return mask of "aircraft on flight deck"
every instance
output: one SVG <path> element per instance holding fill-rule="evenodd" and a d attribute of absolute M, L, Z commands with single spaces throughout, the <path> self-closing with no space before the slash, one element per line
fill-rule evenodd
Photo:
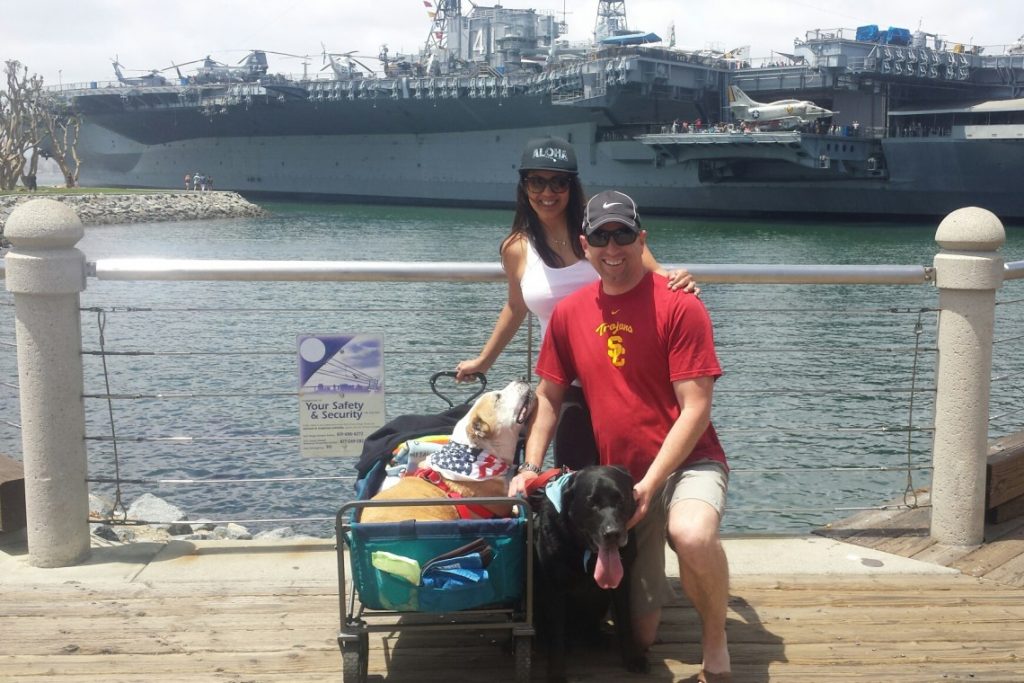
<path fill-rule="evenodd" d="M 819 106 L 810 101 L 802 101 L 793 99 L 781 100 L 768 103 L 755 102 L 738 87 L 729 85 L 729 106 L 736 118 L 742 122 L 767 124 L 776 123 L 782 127 L 794 127 L 820 119 L 830 117 L 837 113 Z"/>

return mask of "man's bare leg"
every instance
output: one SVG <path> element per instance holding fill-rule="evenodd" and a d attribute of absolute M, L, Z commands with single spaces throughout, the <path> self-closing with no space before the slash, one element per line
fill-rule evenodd
<path fill-rule="evenodd" d="M 682 588 L 697 610 L 702 622 L 702 668 L 709 673 L 723 673 L 732 671 L 725 628 L 729 594 L 728 563 L 719 535 L 719 516 L 712 506 L 701 500 L 682 500 L 672 506 L 669 515 L 668 533 L 678 556 Z"/>

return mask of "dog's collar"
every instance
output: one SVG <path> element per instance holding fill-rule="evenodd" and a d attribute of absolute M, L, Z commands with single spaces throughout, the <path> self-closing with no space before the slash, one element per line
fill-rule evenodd
<path fill-rule="evenodd" d="M 562 503 L 563 493 L 565 488 L 571 480 L 574 473 L 570 472 L 565 472 L 558 476 L 549 476 L 544 489 L 545 494 L 555 508 L 558 513 L 562 513 Z M 555 469 L 554 474 L 558 474 L 561 470 Z"/>
<path fill-rule="evenodd" d="M 571 472 L 567 467 L 563 466 L 562 467 L 550 468 L 541 472 L 535 477 L 526 482 L 524 486 L 524 494 L 527 498 L 534 492 L 539 489 L 544 489 L 551 480 L 563 474 L 567 474 Z"/>

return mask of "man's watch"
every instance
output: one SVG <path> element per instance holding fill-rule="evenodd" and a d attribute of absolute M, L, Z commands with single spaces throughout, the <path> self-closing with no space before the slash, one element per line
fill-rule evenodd
<path fill-rule="evenodd" d="M 541 474 L 541 468 L 532 464 L 528 462 L 524 462 L 518 467 L 517 472 L 521 473 L 524 471 L 528 471 L 537 474 Z"/>

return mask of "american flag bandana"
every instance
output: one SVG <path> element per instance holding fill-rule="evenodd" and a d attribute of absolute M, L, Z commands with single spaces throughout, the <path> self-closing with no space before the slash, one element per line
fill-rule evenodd
<path fill-rule="evenodd" d="M 432 469 L 447 478 L 454 480 L 480 481 L 505 476 L 509 469 L 509 464 L 492 454 L 465 444 L 450 442 L 439 451 L 429 455 L 423 465 Z"/>

